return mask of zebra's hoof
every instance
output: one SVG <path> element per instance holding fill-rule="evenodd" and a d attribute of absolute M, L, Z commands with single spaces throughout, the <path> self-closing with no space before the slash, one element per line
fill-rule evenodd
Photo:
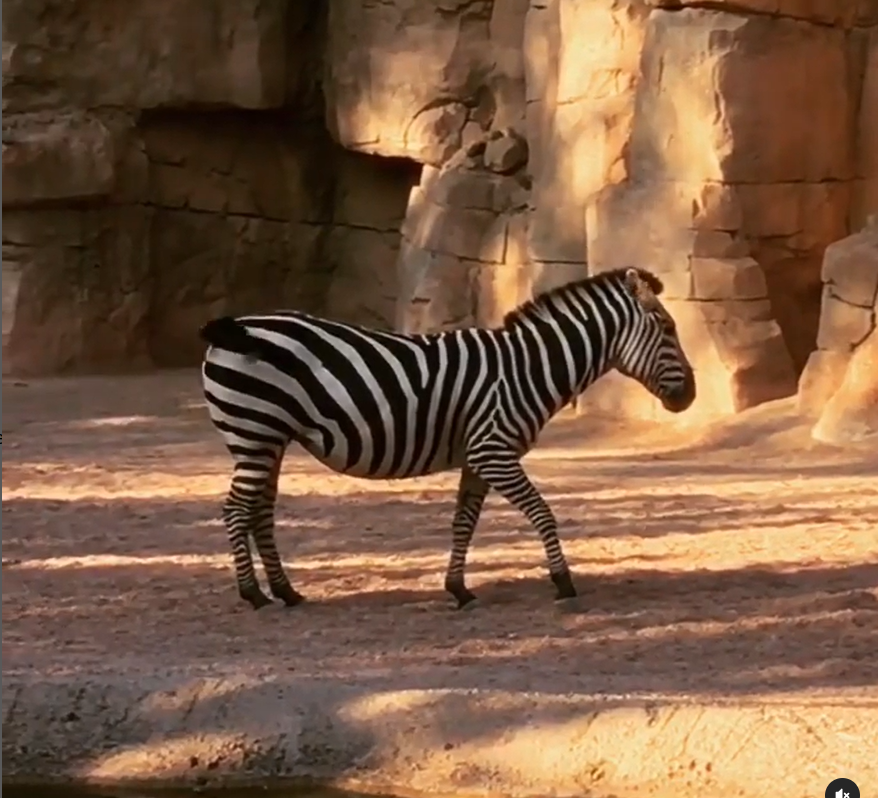
<path fill-rule="evenodd" d="M 560 614 L 576 614 L 583 613 L 587 611 L 577 595 L 572 597 L 558 598 L 554 601 L 555 610 Z"/>
<path fill-rule="evenodd" d="M 574 598 L 578 595 L 575 587 L 569 569 L 558 573 L 551 573 L 550 578 L 556 589 L 556 600 L 562 600 Z"/>
<path fill-rule="evenodd" d="M 464 600 L 459 600 L 457 609 L 464 611 L 470 611 L 475 609 L 479 607 L 480 603 L 477 597 L 473 596 Z"/>
<path fill-rule="evenodd" d="M 289 585 L 272 589 L 273 596 L 284 603 L 286 607 L 294 607 L 304 602 L 305 597 Z"/>
<path fill-rule="evenodd" d="M 294 590 L 289 595 L 282 599 L 284 604 L 288 608 L 292 608 L 298 606 L 306 601 L 306 597 Z"/>
<path fill-rule="evenodd" d="M 462 579 L 446 579 L 444 587 L 446 591 L 457 602 L 457 609 L 470 609 L 472 604 L 476 601 L 476 597 L 465 585 Z"/>
<path fill-rule="evenodd" d="M 270 605 L 273 603 L 265 594 L 260 591 L 256 592 L 252 592 L 242 596 L 243 599 L 250 603 L 253 609 L 257 610 Z"/>

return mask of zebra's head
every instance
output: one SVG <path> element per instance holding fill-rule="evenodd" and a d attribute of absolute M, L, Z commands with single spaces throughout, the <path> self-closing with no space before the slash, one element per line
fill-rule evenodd
<path fill-rule="evenodd" d="M 661 281 L 647 270 L 629 268 L 624 271 L 622 279 L 630 310 L 629 323 L 623 327 L 612 365 L 623 374 L 637 380 L 660 401 L 666 410 L 676 414 L 691 407 L 696 397 L 696 384 L 693 370 L 682 348 L 673 319 L 657 297 L 663 289 Z"/>

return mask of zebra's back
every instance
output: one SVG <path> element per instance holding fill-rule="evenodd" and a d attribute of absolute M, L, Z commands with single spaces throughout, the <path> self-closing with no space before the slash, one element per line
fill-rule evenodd
<path fill-rule="evenodd" d="M 468 330 L 424 336 L 412 336 L 371 330 L 295 312 L 239 317 L 238 321 L 263 344 L 257 358 L 213 346 L 207 351 L 203 367 L 204 390 L 211 416 L 233 453 L 246 456 L 247 452 L 297 441 L 315 458 L 336 472 L 364 478 L 405 478 L 459 467 L 463 461 L 463 440 L 471 411 L 496 379 L 497 357 L 488 331 Z"/>

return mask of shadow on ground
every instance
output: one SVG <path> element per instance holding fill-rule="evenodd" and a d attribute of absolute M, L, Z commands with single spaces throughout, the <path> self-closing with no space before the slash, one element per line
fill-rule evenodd
<path fill-rule="evenodd" d="M 471 612 L 454 612 L 440 587 L 448 551 L 455 478 L 448 474 L 405 486 L 337 480 L 297 455 L 288 459 L 278 517 L 278 541 L 295 583 L 311 601 L 291 611 L 275 606 L 256 613 L 237 600 L 219 508 L 228 475 L 228 458 L 198 409 L 191 409 L 190 375 L 173 375 L 164 387 L 154 381 L 128 383 L 123 396 L 111 396 L 106 382 L 94 384 L 107 402 L 100 416 L 85 416 L 59 387 L 6 405 L 10 428 L 3 475 L 3 662 L 5 677 L 78 679 L 103 672 L 136 688 L 160 671 L 182 685 L 200 675 L 245 676 L 258 685 L 273 677 L 337 702 L 324 708 L 343 735 L 370 751 L 369 725 L 358 726 L 351 709 L 366 699 L 399 691 L 456 688 L 606 697 L 649 694 L 746 698 L 874 688 L 878 681 L 878 554 L 873 543 L 878 504 L 873 458 L 834 459 L 803 450 L 760 450 L 768 425 L 740 449 L 728 430 L 723 445 L 694 442 L 688 449 L 635 451 L 607 454 L 582 443 L 599 428 L 582 419 L 560 424 L 527 466 L 554 509 L 582 597 L 570 612 L 554 607 L 540 543 L 521 515 L 492 496 L 475 536 L 468 575 L 482 605 Z M 445 745 L 461 745 L 512 729 L 508 712 L 486 710 L 478 731 L 458 723 L 466 697 L 441 695 L 430 709 Z M 126 742 L 147 747 L 173 715 L 156 704 L 146 718 L 118 732 Z M 198 717 L 187 721 L 186 735 L 229 733 L 215 724 L 230 696 L 200 698 Z M 563 723 L 583 710 L 559 700 L 521 716 L 520 726 Z M 381 722 L 406 728 L 421 708 L 390 702 Z M 59 722 L 57 734 L 77 738 L 76 722 Z M 241 682 L 232 700 L 247 704 L 252 688 Z"/>
<path fill-rule="evenodd" d="M 484 605 L 472 612 L 453 612 L 440 585 L 448 549 L 449 495 L 406 501 L 380 492 L 350 496 L 334 505 L 311 496 L 294 503 L 303 521 L 281 521 L 277 535 L 294 582 L 313 602 L 295 610 L 271 608 L 256 614 L 236 599 L 223 529 L 216 519 L 216 500 L 117 500 L 64 502 L 18 499 L 4 501 L 4 668 L 12 669 L 49 663 L 66 668 L 121 658 L 145 663 L 162 661 L 170 650 L 180 663 L 251 664 L 258 650 L 286 671 L 314 676 L 336 669 L 361 683 L 376 668 L 386 689 L 503 686 L 540 691 L 755 693 L 876 684 L 878 673 L 873 654 L 878 648 L 878 561 L 828 564 L 793 558 L 732 566 L 673 559 L 669 535 L 682 550 L 711 546 L 712 535 L 783 536 L 786 532 L 829 523 L 838 507 L 762 507 L 701 494 L 650 499 L 634 494 L 589 501 L 554 498 L 559 518 L 594 517 L 594 529 L 567 521 L 560 530 L 582 595 L 570 614 L 554 609 L 540 543 L 512 509 L 488 508 L 476 542 L 468 574 Z M 875 507 L 846 511 L 845 523 L 868 523 Z"/>

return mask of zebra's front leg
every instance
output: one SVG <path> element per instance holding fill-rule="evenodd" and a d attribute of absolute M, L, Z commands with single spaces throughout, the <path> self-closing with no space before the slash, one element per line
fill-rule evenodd
<path fill-rule="evenodd" d="M 477 598 L 465 585 L 465 563 L 472 536 L 480 515 L 485 498 L 490 488 L 487 483 L 473 472 L 468 466 L 464 465 L 461 472 L 452 527 L 453 536 L 451 553 L 445 579 L 445 589 L 456 599 L 459 610 L 471 605 Z"/>
<path fill-rule="evenodd" d="M 274 533 L 275 521 L 275 509 L 278 492 L 278 483 L 283 455 L 282 451 L 269 474 L 257 511 L 252 532 L 254 542 L 265 570 L 271 594 L 289 607 L 296 606 L 306 599 L 293 588 L 283 568 L 277 547 Z"/>
<path fill-rule="evenodd" d="M 545 549 L 550 577 L 556 589 L 556 600 L 574 599 L 577 594 L 557 533 L 557 523 L 552 511 L 525 473 L 515 452 L 499 447 L 479 448 L 469 454 L 468 461 L 474 472 L 527 517 L 538 533 Z"/>

